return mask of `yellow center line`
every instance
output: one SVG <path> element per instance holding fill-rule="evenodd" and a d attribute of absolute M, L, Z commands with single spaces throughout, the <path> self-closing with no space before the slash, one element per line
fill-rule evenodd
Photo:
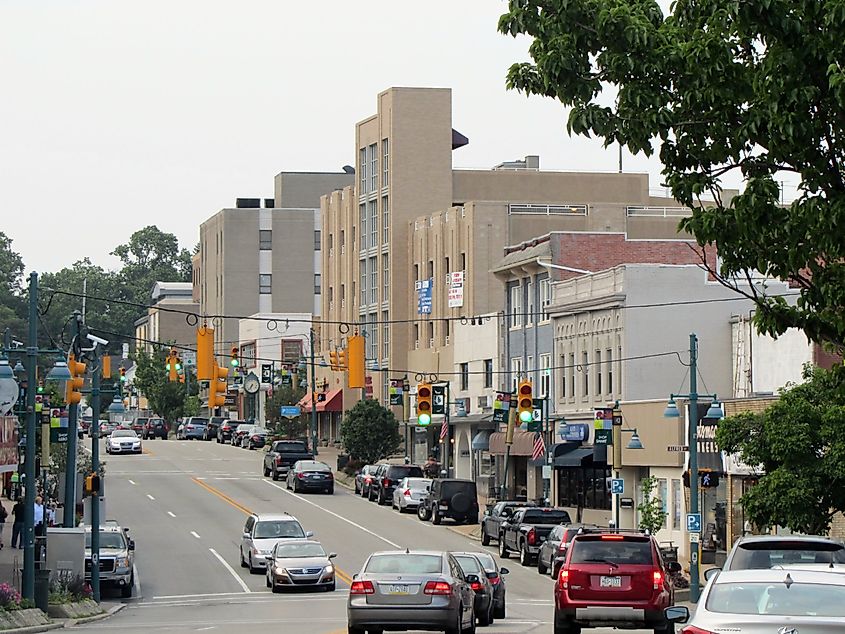
<path fill-rule="evenodd" d="M 240 511 L 246 515 L 252 515 L 253 511 L 239 503 L 218 489 L 195 477 L 192 477 L 192 480 L 210 493 L 216 496 Z M 352 584 L 352 579 L 350 575 L 335 565 L 335 575 L 344 582 L 350 585 Z"/>

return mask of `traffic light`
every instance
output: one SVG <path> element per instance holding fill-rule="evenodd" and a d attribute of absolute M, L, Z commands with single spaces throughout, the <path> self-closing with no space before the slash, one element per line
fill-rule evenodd
<path fill-rule="evenodd" d="M 523 380 L 518 383 L 518 395 L 517 412 L 520 423 L 527 423 L 532 421 L 534 416 L 533 397 L 533 387 L 531 381 Z"/>
<path fill-rule="evenodd" d="M 345 366 L 348 371 L 348 384 L 350 388 L 365 388 L 365 346 L 364 337 L 358 334 L 349 337 L 345 360 L 348 362 Z"/>
<path fill-rule="evenodd" d="M 126 369 L 122 366 L 119 371 L 120 375 L 120 381 L 125 383 L 126 379 Z"/>
<path fill-rule="evenodd" d="M 43 394 L 44 390 L 44 384 L 43 380 L 39 380 L 38 382 L 37 389 L 37 393 L 39 394 Z"/>
<path fill-rule="evenodd" d="M 347 351 L 344 349 L 340 349 L 338 352 L 338 369 L 341 371 L 348 371 L 348 366 Z"/>
<path fill-rule="evenodd" d="M 336 350 L 333 349 L 329 351 L 330 370 L 334 371 L 339 370 L 338 355 Z"/>
<path fill-rule="evenodd" d="M 421 426 L 427 426 L 431 423 L 432 401 L 432 385 L 427 383 L 422 383 L 417 385 L 417 392 L 416 405 L 418 424 Z"/>
<path fill-rule="evenodd" d="M 715 488 L 719 486 L 719 478 L 718 474 L 712 472 L 706 471 L 704 472 L 700 472 L 700 486 L 703 488 Z"/>
<path fill-rule="evenodd" d="M 230 364 L 233 368 L 237 368 L 239 365 L 239 361 L 238 354 L 239 356 L 239 351 L 237 346 L 233 346 L 231 349 L 230 360 Z"/>
<path fill-rule="evenodd" d="M 206 326 L 202 326 L 197 329 L 197 379 L 200 381 L 207 381 L 212 379 L 213 373 L 212 367 L 215 365 L 214 352 L 214 329 Z"/>
<path fill-rule="evenodd" d="M 68 368 L 71 374 L 71 378 L 66 383 L 66 389 L 65 400 L 68 405 L 77 404 L 81 402 L 82 395 L 80 391 L 84 384 L 84 375 L 86 371 L 86 364 L 75 361 L 75 355 L 71 354 L 68 358 Z"/>
<path fill-rule="evenodd" d="M 208 404 L 208 408 L 222 407 L 225 403 L 225 397 L 227 389 L 227 383 L 226 379 L 229 372 L 228 368 L 219 366 L 215 362 L 212 368 L 213 375 L 209 385 Z"/>
<path fill-rule="evenodd" d="M 99 475 L 95 473 L 91 473 L 85 477 L 84 482 L 84 494 L 88 496 L 98 495 L 100 491 L 101 484 Z"/>
<path fill-rule="evenodd" d="M 175 348 L 171 348 L 167 361 L 166 368 L 169 374 L 169 381 L 174 382 L 178 381 L 178 360 L 177 353 Z"/>
<path fill-rule="evenodd" d="M 101 361 L 102 373 L 102 378 L 106 379 L 110 378 L 112 374 L 111 367 L 111 356 L 107 355 L 102 357 Z"/>

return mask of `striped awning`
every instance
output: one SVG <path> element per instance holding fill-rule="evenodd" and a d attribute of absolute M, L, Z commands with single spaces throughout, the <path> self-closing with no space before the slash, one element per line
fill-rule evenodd
<path fill-rule="evenodd" d="M 510 455 L 515 456 L 531 456 L 533 452 L 533 448 L 535 437 L 535 432 L 528 432 L 520 430 L 514 430 L 513 441 L 510 450 Z M 492 454 L 503 455 L 507 454 L 506 437 L 506 432 L 495 432 L 490 435 L 489 452 Z"/>

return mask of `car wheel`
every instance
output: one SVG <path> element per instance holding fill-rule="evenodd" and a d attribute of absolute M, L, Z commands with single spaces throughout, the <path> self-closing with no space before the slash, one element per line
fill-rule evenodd
<path fill-rule="evenodd" d="M 476 514 L 477 515 L 468 516 L 465 521 L 466 521 L 466 524 L 474 525 L 478 524 L 478 515 Z"/>
<path fill-rule="evenodd" d="M 377 503 L 379 506 L 384 505 L 386 500 L 385 499 L 383 490 L 381 490 L 378 495 L 377 499 Z"/>
<path fill-rule="evenodd" d="M 334 493 L 334 487 L 331 487 L 327 489 L 326 492 L 328 495 L 333 495 Z"/>
<path fill-rule="evenodd" d="M 524 542 L 520 551 L 520 564 L 527 567 L 531 564 L 532 558 L 527 546 Z"/>
<path fill-rule="evenodd" d="M 242 550 L 239 546 L 239 553 L 240 565 L 242 568 L 246 568 L 247 566 L 245 559 L 244 559 Z"/>
<path fill-rule="evenodd" d="M 248 563 L 248 567 L 250 574 L 256 574 L 261 571 L 256 567 L 253 564 L 251 554 L 249 556 Z"/>
<path fill-rule="evenodd" d="M 271 475 L 271 471 L 268 467 L 264 466 L 263 469 L 263 473 L 264 477 L 268 477 Z"/>
<path fill-rule="evenodd" d="M 499 553 L 500 557 L 504 559 L 508 559 L 510 552 L 506 545 L 502 535 L 499 535 Z"/>
<path fill-rule="evenodd" d="M 674 624 L 668 622 L 662 627 L 654 628 L 654 634 L 674 634 L 675 631 Z"/>
<path fill-rule="evenodd" d="M 550 576 L 552 579 L 556 579 L 559 573 L 560 569 L 560 565 L 554 564 L 550 567 Z"/>
<path fill-rule="evenodd" d="M 126 585 L 121 587 L 121 598 L 129 598 L 132 596 L 134 585 L 134 573 L 130 578 L 129 583 Z"/>
<path fill-rule="evenodd" d="M 418 508 L 417 513 L 419 520 L 424 521 L 428 521 L 430 516 L 428 511 L 426 507 L 421 504 Z"/>
<path fill-rule="evenodd" d="M 483 546 L 489 546 L 491 542 L 490 536 L 487 533 L 484 527 L 482 527 L 482 535 L 481 542 Z"/>
<path fill-rule="evenodd" d="M 458 609 L 457 622 L 455 627 L 450 627 L 445 630 L 445 634 L 464 634 L 465 631 L 463 627 L 463 606 L 461 605 Z"/>
<path fill-rule="evenodd" d="M 273 584 L 270 590 L 274 593 L 281 593 L 283 589 L 283 586 L 279 585 Z"/>
<path fill-rule="evenodd" d="M 493 608 L 493 600 L 488 604 L 488 608 L 484 614 L 478 617 L 478 625 L 484 627 L 488 626 L 492 624 L 494 619 Z"/>
<path fill-rule="evenodd" d="M 580 626 L 576 625 L 568 618 L 558 615 L 557 610 L 555 610 L 554 625 L 554 634 L 580 634 L 581 630 Z"/>
<path fill-rule="evenodd" d="M 347 630 L 348 634 L 366 634 L 366 632 L 364 628 L 355 627 L 350 625 L 349 625 Z"/>
<path fill-rule="evenodd" d="M 503 597 L 501 604 L 494 607 L 493 615 L 495 619 L 506 619 L 506 603 Z"/>
<path fill-rule="evenodd" d="M 336 589 L 336 582 L 332 582 L 331 584 L 325 587 L 325 590 L 328 592 L 334 592 Z"/>
<path fill-rule="evenodd" d="M 537 570 L 539 574 L 544 575 L 548 573 L 548 569 L 542 561 L 542 557 L 538 554 L 537 563 Z"/>
<path fill-rule="evenodd" d="M 432 512 L 431 520 L 434 525 L 440 525 L 442 520 L 441 516 L 437 509 L 434 509 Z"/>
<path fill-rule="evenodd" d="M 269 573 L 265 575 L 265 584 L 267 588 L 272 588 L 273 586 Z"/>

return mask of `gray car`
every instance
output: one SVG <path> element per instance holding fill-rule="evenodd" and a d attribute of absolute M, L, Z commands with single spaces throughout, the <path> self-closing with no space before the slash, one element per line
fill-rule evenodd
<path fill-rule="evenodd" d="M 797 566 L 804 567 L 816 565 L 827 566 L 845 563 L 845 544 L 838 540 L 823 536 L 803 535 L 761 535 L 741 537 L 734 545 L 728 555 L 722 568 L 711 568 L 705 571 L 705 578 L 709 579 L 720 571 L 758 569 L 765 569 L 782 566 L 793 567 Z"/>
<path fill-rule="evenodd" d="M 366 631 L 402 631 L 411 630 L 444 631 L 448 634 L 471 634 L 475 633 L 474 594 L 470 584 L 480 581 L 477 575 L 465 575 L 455 557 L 446 552 L 405 550 L 378 552 L 369 556 L 360 573 L 355 575 L 350 589 L 347 608 L 349 634 L 362 634 Z"/>
<path fill-rule="evenodd" d="M 334 591 L 336 587 L 334 567 L 331 560 L 337 557 L 336 553 L 327 554 L 320 543 L 315 541 L 309 541 L 292 540 L 277 543 L 267 561 L 266 585 L 275 593 L 285 588 L 313 587 L 329 591 Z"/>
<path fill-rule="evenodd" d="M 803 570 L 761 569 L 724 571 L 708 583 L 691 618 L 687 606 L 672 606 L 665 610 L 666 618 L 673 623 L 689 623 L 690 631 L 703 632 L 741 632 L 745 634 L 768 634 L 785 633 L 815 634 L 845 632 L 845 575 Z"/>
<path fill-rule="evenodd" d="M 475 594 L 474 605 L 475 615 L 479 626 L 488 626 L 494 621 L 494 588 L 486 574 L 484 566 L 476 554 L 467 552 L 452 552 L 466 576 L 471 575 L 478 577 L 479 581 L 470 583 Z"/>
<path fill-rule="evenodd" d="M 131 597 L 134 585 L 134 568 L 135 542 L 128 537 L 129 529 L 121 527 L 110 521 L 99 529 L 99 557 L 100 583 L 104 586 L 109 586 L 119 589 L 123 598 Z M 84 568 L 86 581 L 90 581 L 92 570 L 91 526 L 85 528 L 85 557 Z"/>
<path fill-rule="evenodd" d="M 304 531 L 296 517 L 286 514 L 253 514 L 248 517 L 243 529 L 242 538 L 239 548 L 240 565 L 249 569 L 250 573 L 258 573 L 267 566 L 267 559 L 272 553 L 277 543 L 291 539 L 304 539 L 314 535 L 311 531 Z"/>
<path fill-rule="evenodd" d="M 393 493 L 392 507 L 401 513 L 409 510 L 413 511 L 417 509 L 423 496 L 430 490 L 431 480 L 426 478 L 407 477 L 402 479 L 395 489 Z"/>

